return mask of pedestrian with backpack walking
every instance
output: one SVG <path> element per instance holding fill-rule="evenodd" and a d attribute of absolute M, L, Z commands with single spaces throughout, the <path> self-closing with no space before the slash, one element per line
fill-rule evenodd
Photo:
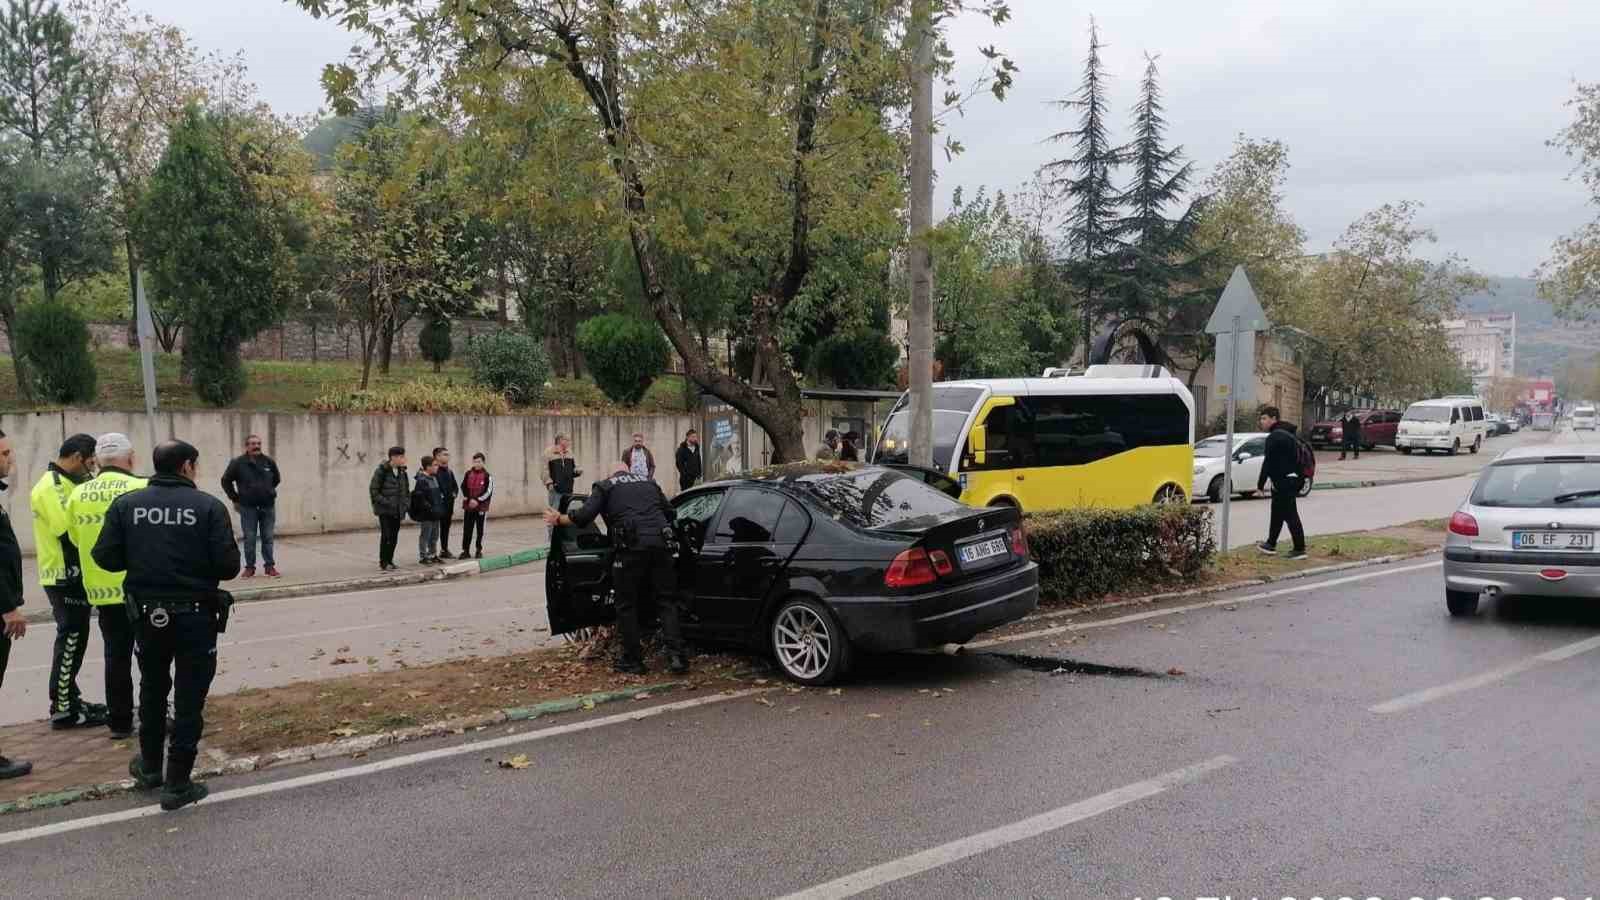
<path fill-rule="evenodd" d="M 426 565 L 442 563 L 438 553 L 439 525 L 444 513 L 444 498 L 437 479 L 438 467 L 436 461 L 430 454 L 421 458 L 410 500 L 409 515 L 419 526 L 419 563 Z"/>
<path fill-rule="evenodd" d="M 1291 560 L 1303 560 L 1307 558 L 1304 530 L 1297 508 L 1297 497 L 1305 476 L 1301 444 L 1293 424 L 1281 421 L 1279 408 L 1265 405 L 1260 412 L 1259 423 L 1262 430 L 1268 432 L 1262 469 L 1258 479 L 1258 491 L 1264 491 L 1270 479 L 1272 488 L 1269 533 L 1266 540 L 1257 546 L 1261 553 L 1277 556 L 1277 542 L 1283 528 L 1287 524 L 1294 546 L 1287 558 Z"/>

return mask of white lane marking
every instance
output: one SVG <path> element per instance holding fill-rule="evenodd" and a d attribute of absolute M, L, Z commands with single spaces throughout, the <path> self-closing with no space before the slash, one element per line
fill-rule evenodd
<path fill-rule="evenodd" d="M 787 896 L 781 900 L 836 900 L 854 896 L 884 885 L 1007 845 L 1035 837 L 1162 793 L 1171 788 L 1197 781 L 1207 775 L 1237 762 L 1233 756 L 1221 755 L 1214 758 L 1004 826 L 976 834 L 842 877 Z"/>
<path fill-rule="evenodd" d="M 1466 678 L 1418 691 L 1369 707 L 1369 711 L 1378 714 L 1389 714 L 1406 711 L 1431 702 L 1498 682 L 1535 668 L 1568 659 L 1600 648 L 1600 636 L 1562 646 L 1546 652 Z"/>
<path fill-rule="evenodd" d="M 757 688 L 696 698 L 529 732 L 451 746 L 349 767 L 212 793 L 200 806 L 204 807 L 309 786 L 364 776 L 415 765 L 624 723 L 763 693 L 772 688 Z M 0 833 L 0 846 L 160 815 L 159 804 Z"/>
<path fill-rule="evenodd" d="M 511 612 L 529 612 L 533 607 L 502 607 L 493 609 L 443 616 L 437 616 L 312 631 L 273 635 L 220 643 L 219 649 L 307 638 L 321 637 L 365 631 L 416 625 L 424 625 L 447 621 L 491 616 Z M 40 671 L 51 668 L 50 663 L 13 668 L 12 672 Z M 102 657 L 87 657 L 84 664 L 103 662 Z"/>
<path fill-rule="evenodd" d="M 1350 583 L 1436 567 L 1442 564 L 1441 559 L 1429 562 L 1315 582 L 1238 597 L 1230 597 L 1132 614 L 1096 621 L 1058 625 L 1014 635 L 991 638 L 967 643 L 964 648 L 977 649 L 1045 637 L 1066 632 L 1101 628 L 1172 615 L 1177 613 L 1244 603 L 1309 592 Z"/>

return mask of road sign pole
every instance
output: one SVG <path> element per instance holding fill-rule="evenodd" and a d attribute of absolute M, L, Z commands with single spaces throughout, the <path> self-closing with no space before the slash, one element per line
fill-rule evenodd
<path fill-rule="evenodd" d="M 152 318 L 141 272 L 135 274 L 136 284 L 136 324 L 139 341 L 144 394 L 150 443 L 146 453 L 152 453 L 159 442 L 156 420 L 157 398 L 153 358 L 154 331 Z"/>
<path fill-rule="evenodd" d="M 1233 461 L 1234 428 L 1236 407 L 1239 347 L 1241 320 L 1239 316 L 1233 316 L 1230 337 L 1230 367 L 1226 407 L 1225 446 L 1225 457 L 1220 531 L 1221 551 L 1225 553 L 1229 548 L 1229 528 L 1233 488 L 1231 476 Z"/>

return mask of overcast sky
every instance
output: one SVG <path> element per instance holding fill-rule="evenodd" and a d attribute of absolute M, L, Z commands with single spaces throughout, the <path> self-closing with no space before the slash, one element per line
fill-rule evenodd
<path fill-rule="evenodd" d="M 1324 249 L 1363 211 L 1404 198 L 1424 204 L 1423 219 L 1440 237 L 1432 255 L 1458 253 L 1486 274 L 1527 276 L 1544 257 L 1553 239 L 1593 217 L 1577 185 L 1565 181 L 1570 162 L 1543 143 L 1567 121 L 1573 79 L 1600 81 L 1600 3 L 1595 0 L 1223 0 L 1118 0 L 1094 4 L 1065 0 L 1010 0 L 1014 19 L 998 31 L 971 17 L 956 24 L 950 36 L 959 58 L 973 66 L 980 44 L 997 43 L 1021 66 L 1016 87 L 1004 103 L 980 97 L 948 129 L 968 150 L 939 172 L 941 208 L 956 185 L 1010 188 L 1026 181 L 1038 164 L 1065 153 L 1041 140 L 1073 124 L 1047 102 L 1071 93 L 1079 79 L 1091 13 L 1100 24 L 1118 129 L 1122 132 L 1147 52 L 1159 55 L 1172 134 L 1203 172 L 1227 154 L 1236 133 L 1285 140 L 1291 151 L 1288 207 L 1309 234 L 1311 250 Z M 312 112 L 323 104 L 318 78 L 322 64 L 343 58 L 351 40 L 340 29 L 280 0 L 132 0 L 134 6 L 185 28 L 205 49 L 242 50 L 265 100 L 284 112 Z"/>

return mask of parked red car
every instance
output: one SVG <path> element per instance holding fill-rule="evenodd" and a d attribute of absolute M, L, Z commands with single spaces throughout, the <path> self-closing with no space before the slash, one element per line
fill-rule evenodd
<path fill-rule="evenodd" d="M 1362 449 L 1371 449 L 1378 445 L 1393 446 L 1402 415 L 1399 411 L 1387 410 L 1362 410 L 1357 412 L 1357 416 L 1362 422 Z M 1315 447 L 1340 447 L 1343 443 L 1343 418 L 1316 423 L 1310 430 L 1308 440 Z"/>

